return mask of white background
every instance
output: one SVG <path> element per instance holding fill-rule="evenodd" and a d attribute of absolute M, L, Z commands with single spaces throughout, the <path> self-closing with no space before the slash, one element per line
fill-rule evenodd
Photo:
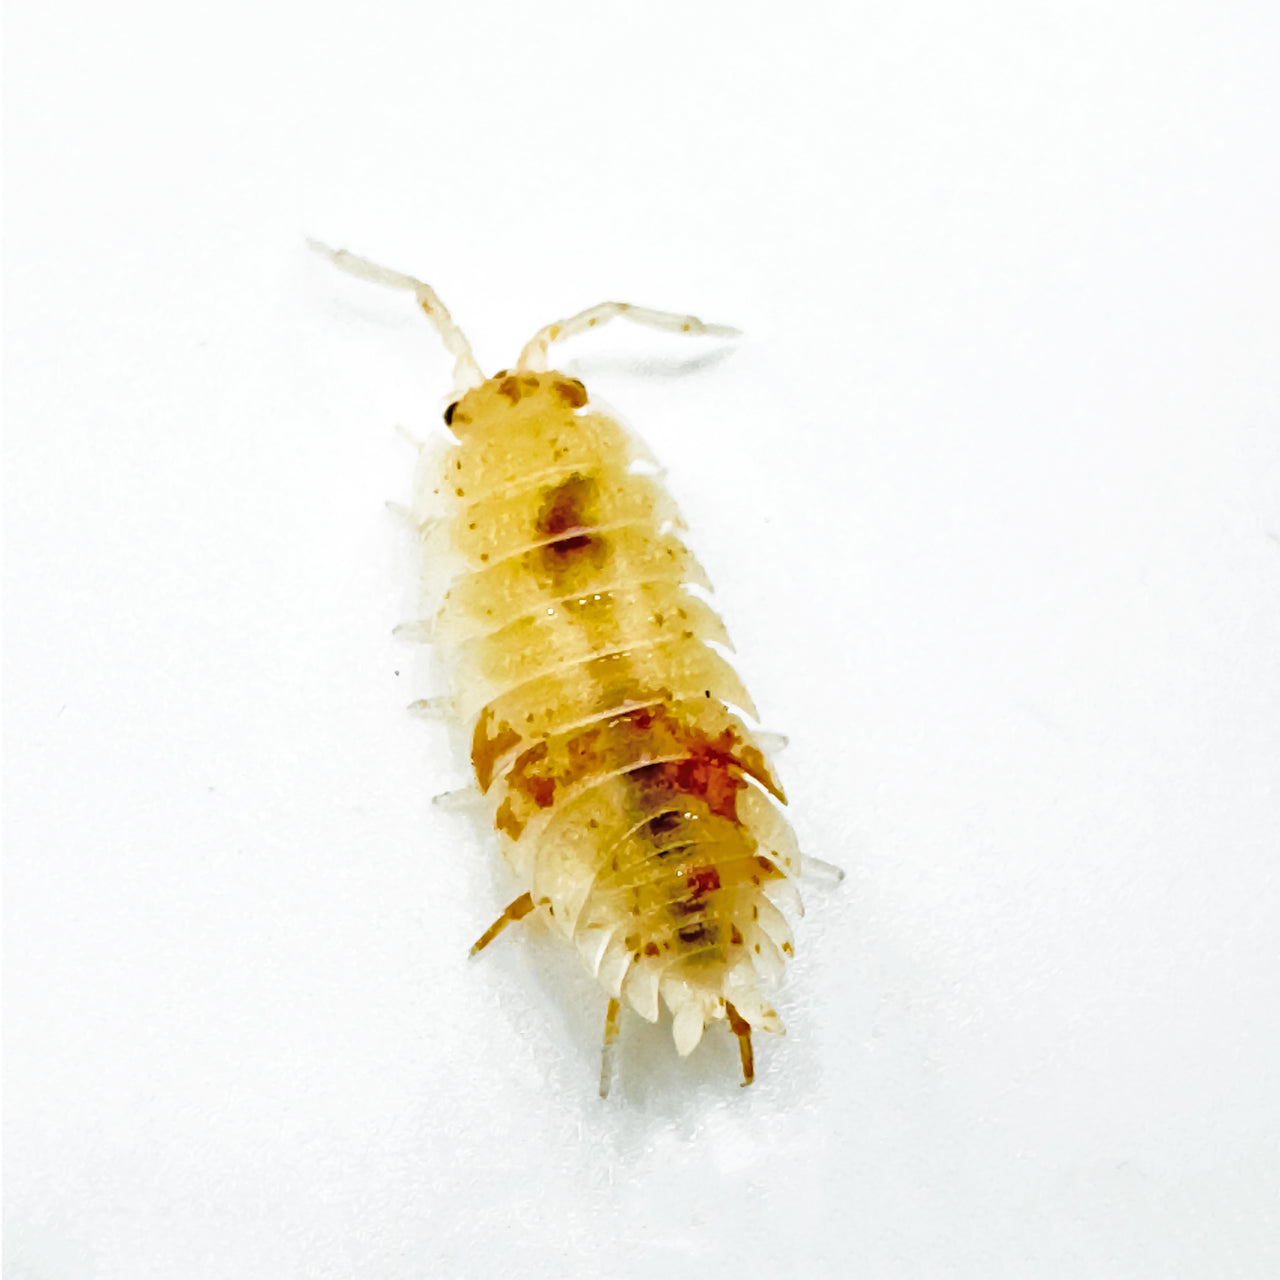
<path fill-rule="evenodd" d="M 454 1276 L 1273 1277 L 1280 1268 L 1280 128 L 1280 22 L 1271 3 L 440 4 L 27 4 L 7 18 L 6 1277 L 450 1277 Z M 839 890 L 812 887 L 780 1006 L 789 1035 L 758 1041 L 759 1082 L 740 1091 L 732 1043 L 719 1033 L 681 1064 L 664 1029 L 627 1021 L 615 1096 L 594 1096 L 603 998 L 556 947 L 514 933 L 473 964 L 464 955 L 509 892 L 478 834 L 429 799 L 465 779 L 440 732 L 403 714 L 422 689 L 415 656 L 388 636 L 409 598 L 410 557 L 383 500 L 406 497 L 411 457 L 392 425 L 428 432 L 448 398 L 450 361 L 406 298 L 346 279 L 303 248 L 307 234 L 347 246 L 435 283 L 493 371 L 540 325 L 609 296 L 699 314 L 746 330 L 736 346 L 615 326 L 564 351 L 565 364 L 644 435 L 668 466 L 767 725 L 793 739 L 780 764 L 804 847 L 849 868 Z"/>

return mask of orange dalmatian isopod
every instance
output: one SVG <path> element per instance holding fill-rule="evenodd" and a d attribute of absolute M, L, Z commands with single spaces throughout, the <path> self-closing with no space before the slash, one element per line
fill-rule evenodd
<path fill-rule="evenodd" d="M 619 303 L 605 303 L 539 330 L 511 369 L 485 378 L 465 337 L 428 284 L 313 242 L 334 264 L 359 278 L 411 292 L 455 359 L 455 395 L 444 415 L 447 442 L 422 452 L 411 516 L 421 541 L 428 607 L 417 638 L 429 639 L 448 679 L 448 694 L 429 703 L 469 740 L 476 796 L 523 891 L 474 944 L 474 955 L 510 924 L 537 912 L 576 952 L 607 998 L 600 1094 L 608 1092 L 623 1002 L 652 1023 L 668 1008 L 677 1052 L 689 1055 L 711 1021 L 724 1020 L 738 1041 L 744 1085 L 754 1078 L 752 1031 L 784 1031 L 765 991 L 776 987 L 794 943 L 780 904 L 799 912 L 800 850 L 782 812 L 785 796 L 768 757 L 772 738 L 747 724 L 757 716 L 750 697 L 724 655 L 728 634 L 705 598 L 711 585 L 681 536 L 685 525 L 642 444 L 613 418 L 593 408 L 581 381 L 548 368 L 550 346 L 617 317 L 680 333 L 731 336 L 736 330 Z"/>

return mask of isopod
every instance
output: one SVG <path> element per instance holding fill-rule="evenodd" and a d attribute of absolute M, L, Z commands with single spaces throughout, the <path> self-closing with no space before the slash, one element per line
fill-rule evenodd
<path fill-rule="evenodd" d="M 722 652 L 730 646 L 723 623 L 706 600 L 711 585 L 681 536 L 685 524 L 638 438 L 591 404 L 583 382 L 548 367 L 550 346 L 617 317 L 679 333 L 730 336 L 734 329 L 620 303 L 604 303 L 537 331 L 512 368 L 485 378 L 464 335 L 429 285 L 349 253 L 312 244 L 336 265 L 362 279 L 411 292 L 455 359 L 454 392 L 444 416 L 448 442 L 422 451 L 411 514 L 421 545 L 428 607 L 416 631 L 433 646 L 449 687 L 431 703 L 468 742 L 476 798 L 523 890 L 476 943 L 476 954 L 510 924 L 536 913 L 575 950 L 607 998 L 600 1092 L 608 1092 L 623 1001 L 651 1023 L 670 1010 L 676 1052 L 688 1056 L 711 1021 L 724 1020 L 738 1041 L 744 1085 L 754 1080 L 752 1031 L 784 1031 L 765 992 L 777 987 L 794 942 L 780 905 L 799 912 L 800 850 L 782 810 L 786 798 L 769 759 L 770 737 L 747 725 L 757 717 L 750 697 Z"/>

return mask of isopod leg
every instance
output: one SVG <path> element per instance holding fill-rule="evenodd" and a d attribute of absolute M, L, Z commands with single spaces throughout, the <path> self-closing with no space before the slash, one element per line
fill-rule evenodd
<path fill-rule="evenodd" d="M 535 908 L 531 893 L 526 892 L 510 904 L 501 915 L 477 941 L 471 949 L 470 955 L 474 956 L 486 947 L 511 923 L 522 919 Z"/>
<path fill-rule="evenodd" d="M 446 811 L 462 813 L 475 810 L 476 805 L 481 804 L 483 797 L 475 786 L 469 786 L 438 794 L 432 798 L 432 804 Z M 426 700 L 426 708 L 420 703 L 411 704 L 409 709 L 427 716 L 431 714 L 429 707 L 432 700 Z"/>
<path fill-rule="evenodd" d="M 803 878 L 830 888 L 844 880 L 846 874 L 844 869 L 833 863 L 805 854 L 802 859 L 801 865 Z"/>
<path fill-rule="evenodd" d="M 726 1013 L 731 1031 L 738 1039 L 743 1076 L 743 1087 L 752 1084 L 754 1077 L 754 1067 L 750 1025 L 738 1012 L 732 1003 L 726 1001 Z"/>
<path fill-rule="evenodd" d="M 517 367 L 521 371 L 546 371 L 550 344 L 570 338 L 623 315 L 635 323 L 673 332 L 726 337 L 738 336 L 740 331 L 729 326 L 708 324 L 695 317 L 649 309 L 622 302 L 605 302 L 585 310 L 572 317 L 555 322 L 538 331 L 521 352 Z"/>
<path fill-rule="evenodd" d="M 613 1076 L 617 1042 L 620 1028 L 620 1001 L 616 998 L 610 998 L 605 1023 L 599 1091 L 600 1098 L 608 1097 Z"/>
<path fill-rule="evenodd" d="M 411 713 L 424 719 L 435 720 L 444 720 L 452 713 L 452 700 L 446 697 L 432 697 L 434 698 L 421 699 L 409 704 L 406 709 Z"/>

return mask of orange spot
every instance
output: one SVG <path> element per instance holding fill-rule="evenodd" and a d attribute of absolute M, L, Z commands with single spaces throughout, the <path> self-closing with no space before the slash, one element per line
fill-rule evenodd
<path fill-rule="evenodd" d="M 667 834 L 679 826 L 683 818 L 679 811 L 667 811 L 650 820 L 648 824 L 649 830 L 652 835 L 658 835 Z"/>
<path fill-rule="evenodd" d="M 544 571 L 556 581 L 585 557 L 596 567 L 602 565 L 608 549 L 607 541 L 586 531 L 594 524 L 593 508 L 598 494 L 598 485 L 594 478 L 575 473 L 558 484 L 547 489 L 542 507 L 536 521 L 538 533 L 555 540 L 539 549 L 537 556 Z"/>
<path fill-rule="evenodd" d="M 494 767 L 499 760 L 522 741 L 521 735 L 505 721 L 498 726 L 496 733 L 490 736 L 488 730 L 494 719 L 492 709 L 486 706 L 478 719 L 473 735 L 471 758 L 481 792 L 486 793 L 492 784 Z"/>
<path fill-rule="evenodd" d="M 522 380 L 513 375 L 509 375 L 502 378 L 497 387 L 497 392 L 510 400 L 513 405 L 519 402 L 526 393 Z"/>
<path fill-rule="evenodd" d="M 556 779 L 561 784 L 567 786 L 583 778 L 602 771 L 607 766 L 608 754 L 603 730 L 598 727 L 591 727 L 569 739 L 565 744 L 565 750 L 568 757 L 568 766 Z"/>
<path fill-rule="evenodd" d="M 705 904 L 695 899 L 674 899 L 669 905 L 669 910 L 672 916 L 677 919 L 705 912 Z"/>
<path fill-rule="evenodd" d="M 721 884 L 720 876 L 716 867 L 708 865 L 691 869 L 686 876 L 686 883 L 688 887 L 687 897 L 692 900 L 703 896 L 707 893 L 720 888 Z"/>
<path fill-rule="evenodd" d="M 739 764 L 727 749 L 733 734 L 727 731 L 713 742 L 694 734 L 686 744 L 689 755 L 686 759 L 666 762 L 637 770 L 634 775 L 641 784 L 653 790 L 701 796 L 713 814 L 737 822 L 736 794 L 748 785 L 738 772 Z"/>
<path fill-rule="evenodd" d="M 711 945 L 717 941 L 720 932 L 716 926 L 703 923 L 683 927 L 677 931 L 678 940 L 688 946 Z"/>
<path fill-rule="evenodd" d="M 544 740 L 536 744 L 516 758 L 506 778 L 507 785 L 512 790 L 526 794 L 538 808 L 549 808 L 553 802 L 556 785 L 555 779 L 530 773 L 531 769 L 547 757 L 549 750 L 548 743 Z"/>
<path fill-rule="evenodd" d="M 584 527 L 589 521 L 588 509 L 594 505 L 599 487 L 594 478 L 574 473 L 556 485 L 548 488 L 536 522 L 537 532 L 549 538 Z"/>
<path fill-rule="evenodd" d="M 787 803 L 784 791 L 773 775 L 764 755 L 756 748 L 744 745 L 739 751 L 738 755 L 746 772 L 760 783 L 782 804 Z"/>
<path fill-rule="evenodd" d="M 544 549 L 544 554 L 554 556 L 558 559 L 566 559 L 578 553 L 599 545 L 599 540 L 587 534 L 575 534 L 548 544 Z"/>
<path fill-rule="evenodd" d="M 584 406 L 588 399 L 585 386 L 579 381 L 575 379 L 557 380 L 553 385 L 553 390 L 566 404 L 575 409 Z"/>
<path fill-rule="evenodd" d="M 523 831 L 525 824 L 518 819 L 515 815 L 509 799 L 503 801 L 495 816 L 495 828 L 507 834 L 514 840 L 518 840 Z"/>

